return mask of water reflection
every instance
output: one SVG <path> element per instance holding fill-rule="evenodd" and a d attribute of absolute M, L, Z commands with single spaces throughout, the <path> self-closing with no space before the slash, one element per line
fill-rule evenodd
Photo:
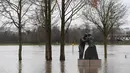
<path fill-rule="evenodd" d="M 60 62 L 60 67 L 61 73 L 65 73 L 65 62 L 63 61 Z"/>
<path fill-rule="evenodd" d="M 106 73 L 108 73 L 107 68 L 107 60 L 105 60 L 104 63 L 104 67 L 102 68 L 104 68 L 103 72 Z"/>
<path fill-rule="evenodd" d="M 18 47 L 16 46 L 0 46 L 0 73 L 91 73 L 89 72 L 94 73 L 129 73 L 130 71 L 130 45 L 122 45 L 108 46 L 108 57 L 105 61 L 104 56 L 104 49 L 103 45 L 97 45 L 97 49 L 99 56 L 99 57 L 102 61 L 101 66 L 101 68 L 97 69 L 92 68 L 80 67 L 76 64 L 78 64 L 77 60 L 78 58 L 78 44 L 76 47 L 75 45 L 73 50 L 74 54 L 72 54 L 72 46 L 66 46 L 65 52 L 66 57 L 66 61 L 59 61 L 59 52 L 60 50 L 59 45 L 53 46 L 54 49 L 52 49 L 53 51 L 53 58 L 52 62 L 50 61 L 45 61 L 44 54 L 45 56 L 45 51 L 44 53 L 45 48 L 41 48 L 41 45 L 40 48 L 37 46 L 23 46 L 24 50 L 23 51 L 23 60 L 22 62 L 18 62 L 17 59 L 17 53 Z"/>
<path fill-rule="evenodd" d="M 22 73 L 22 61 L 19 61 L 19 63 L 18 67 L 19 65 L 18 69 L 18 73 Z"/>
<path fill-rule="evenodd" d="M 45 73 L 52 73 L 52 62 L 50 61 L 46 61 L 45 64 L 45 69 L 46 67 L 45 71 L 46 69 Z"/>
<path fill-rule="evenodd" d="M 99 73 L 99 68 L 100 70 L 101 66 L 100 60 L 96 60 L 98 61 L 94 60 L 96 61 L 92 60 L 86 61 L 88 60 L 84 61 L 80 61 L 79 59 L 78 64 L 79 73 Z"/>

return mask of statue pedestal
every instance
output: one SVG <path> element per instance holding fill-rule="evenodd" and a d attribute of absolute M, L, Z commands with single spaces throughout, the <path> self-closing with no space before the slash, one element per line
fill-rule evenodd
<path fill-rule="evenodd" d="M 94 67 L 92 68 L 97 67 L 95 68 L 101 67 L 101 59 L 95 60 L 88 60 L 82 59 L 78 59 L 78 66 L 87 67 Z"/>

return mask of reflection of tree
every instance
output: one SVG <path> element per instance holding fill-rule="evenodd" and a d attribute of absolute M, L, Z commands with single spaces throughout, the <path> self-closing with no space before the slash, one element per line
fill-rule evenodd
<path fill-rule="evenodd" d="M 104 73 L 108 73 L 107 68 L 108 64 L 107 66 L 107 59 L 104 63 L 104 67 L 105 66 L 103 70 Z"/>
<path fill-rule="evenodd" d="M 18 69 L 18 73 L 22 73 L 22 61 L 19 61 Z"/>
<path fill-rule="evenodd" d="M 66 62 L 62 61 L 60 63 L 61 73 L 65 73 L 65 65 L 64 67 L 65 63 Z"/>
<path fill-rule="evenodd" d="M 46 61 L 45 64 L 45 69 L 46 67 L 45 71 L 46 69 L 45 73 L 52 73 L 51 70 L 52 72 L 51 68 L 52 70 L 52 62 L 50 61 Z"/>

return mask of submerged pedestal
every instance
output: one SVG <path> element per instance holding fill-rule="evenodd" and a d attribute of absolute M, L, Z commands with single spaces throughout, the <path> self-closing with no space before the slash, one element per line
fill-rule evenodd
<path fill-rule="evenodd" d="M 88 60 L 82 59 L 78 59 L 78 66 L 93 67 L 101 67 L 101 59 L 95 60 Z"/>
<path fill-rule="evenodd" d="M 98 73 L 98 69 L 101 67 L 101 59 L 95 60 L 89 60 L 79 59 L 78 62 L 78 68 L 80 73 Z"/>

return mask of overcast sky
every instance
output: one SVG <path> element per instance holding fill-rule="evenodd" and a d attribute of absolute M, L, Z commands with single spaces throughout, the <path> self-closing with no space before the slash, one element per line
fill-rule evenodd
<path fill-rule="evenodd" d="M 125 3 L 123 4 L 127 6 L 128 10 L 127 15 L 128 17 L 126 19 L 126 24 L 121 27 L 125 27 L 123 28 L 129 27 L 130 29 L 130 0 L 122 0 L 123 3 Z"/>
<path fill-rule="evenodd" d="M 130 30 L 130 0 L 121 0 L 123 4 L 127 7 L 128 10 L 126 16 L 124 20 L 125 20 L 125 24 L 120 27 L 123 28 L 129 28 Z M 83 20 L 77 19 L 79 20 L 74 21 L 76 20 L 72 21 L 75 22 L 71 24 L 84 24 Z"/>

